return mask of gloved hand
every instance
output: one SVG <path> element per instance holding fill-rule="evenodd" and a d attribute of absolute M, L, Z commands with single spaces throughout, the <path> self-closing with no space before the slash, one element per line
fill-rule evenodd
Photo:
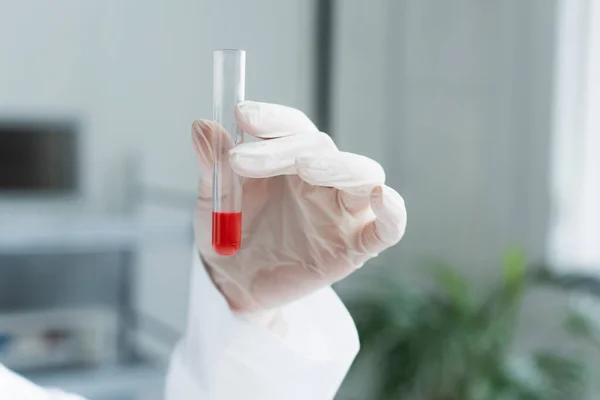
<path fill-rule="evenodd" d="M 278 105 L 246 101 L 238 105 L 236 115 L 239 127 L 247 133 L 263 140 L 239 145 L 229 149 L 229 161 L 234 171 L 242 177 L 243 192 L 242 215 L 242 245 L 236 256 L 226 257 L 217 255 L 211 245 L 211 198 L 212 144 L 219 135 L 225 135 L 222 140 L 231 145 L 229 135 L 215 122 L 200 120 L 193 123 L 192 133 L 194 146 L 203 174 L 201 179 L 195 219 L 196 245 L 213 281 L 226 298 L 233 310 L 248 312 L 274 309 L 342 279 L 383 250 L 397 243 L 403 235 L 406 223 L 406 212 L 403 199 L 396 191 L 384 185 L 385 174 L 378 162 L 363 156 L 339 151 L 329 136 L 319 130 L 301 111 Z"/>

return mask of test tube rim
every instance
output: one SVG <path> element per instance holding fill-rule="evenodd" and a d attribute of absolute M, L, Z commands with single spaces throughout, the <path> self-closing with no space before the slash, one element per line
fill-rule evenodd
<path fill-rule="evenodd" d="M 246 53 L 246 50 L 242 49 L 224 48 L 222 49 L 218 49 L 214 50 L 214 53 Z"/>

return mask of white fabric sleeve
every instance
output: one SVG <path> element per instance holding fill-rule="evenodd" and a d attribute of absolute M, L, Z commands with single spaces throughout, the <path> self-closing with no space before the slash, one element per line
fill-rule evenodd
<path fill-rule="evenodd" d="M 5 400 L 83 400 L 82 398 L 77 396 L 68 394 L 57 390 L 51 390 L 42 388 L 9 370 L 0 364 L 0 399 Z"/>
<path fill-rule="evenodd" d="M 327 288 L 282 309 L 281 313 L 285 326 L 284 332 L 277 334 L 260 322 L 252 322 L 231 312 L 225 300 L 212 283 L 199 258 L 195 254 L 191 282 L 191 295 L 186 333 L 174 351 L 167 380 L 166 400 L 332 400 L 359 349 L 358 337 L 355 326 L 347 310 L 331 288 Z"/>

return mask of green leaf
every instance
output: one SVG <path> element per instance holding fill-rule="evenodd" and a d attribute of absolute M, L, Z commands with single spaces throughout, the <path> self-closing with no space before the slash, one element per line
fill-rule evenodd
<path fill-rule="evenodd" d="M 525 280 L 526 266 L 524 252 L 516 247 L 506 252 L 502 266 L 504 279 L 504 283 L 498 301 L 491 314 L 494 318 L 499 320 L 501 324 L 515 325 L 516 321 L 517 310 L 520 303 L 525 287 Z"/>
<path fill-rule="evenodd" d="M 600 345 L 600 330 L 597 321 L 592 317 L 587 315 L 581 311 L 571 309 L 565 318 L 564 325 L 567 331 L 574 336 L 591 342 L 597 345 Z"/>
<path fill-rule="evenodd" d="M 480 302 L 470 282 L 452 267 L 441 262 L 430 263 L 425 266 L 436 285 L 428 290 L 421 290 L 413 285 L 401 288 L 381 282 L 375 285 L 374 296 L 359 298 L 348 305 L 358 327 L 363 348 L 357 360 L 374 375 L 369 376 L 369 384 L 374 390 L 369 398 L 381 400 L 417 399 L 422 400 L 578 400 L 584 398 L 586 370 L 581 360 L 550 351 L 526 352 L 521 350 L 518 357 L 513 352 L 512 342 L 517 331 L 518 314 L 524 292 L 534 286 L 529 286 L 531 270 L 526 267 L 524 252 L 518 249 L 510 249 L 501 263 L 503 279 L 499 282 L 495 280 Z M 597 337 L 600 344 L 600 325 L 596 326 L 590 313 L 570 314 L 566 324 L 570 331 L 580 337 Z"/>
<path fill-rule="evenodd" d="M 348 308 L 352 315 L 358 330 L 361 344 L 361 347 L 366 347 L 378 339 L 378 338 L 387 326 L 391 325 L 393 322 L 385 304 L 378 303 L 374 301 L 364 301 L 361 303 L 357 302 L 349 303 Z"/>
<path fill-rule="evenodd" d="M 503 272 L 505 287 L 512 291 L 523 286 L 526 269 L 525 254 L 521 249 L 513 248 L 506 252 L 503 262 Z"/>
<path fill-rule="evenodd" d="M 545 379 L 548 389 L 547 398 L 559 400 L 568 399 L 577 399 L 582 398 L 585 391 L 585 364 L 577 358 L 565 356 L 551 352 L 539 351 L 534 356 L 534 360 L 537 367 L 541 374 Z"/>
<path fill-rule="evenodd" d="M 451 266 L 438 261 L 432 263 L 430 266 L 432 276 L 437 285 L 445 294 L 451 303 L 464 313 L 470 312 L 471 304 L 471 296 L 468 284 L 465 278 Z"/>

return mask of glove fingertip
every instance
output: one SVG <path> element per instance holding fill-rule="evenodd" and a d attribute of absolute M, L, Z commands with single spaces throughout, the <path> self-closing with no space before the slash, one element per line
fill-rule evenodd
<path fill-rule="evenodd" d="M 242 130 L 250 135 L 260 138 L 267 139 L 282 136 L 286 136 L 291 132 L 313 132 L 318 131 L 317 127 L 312 122 L 303 112 L 297 109 L 281 105 L 276 104 L 252 101 L 244 101 L 239 103 L 236 107 L 235 113 L 238 125 Z"/>
<path fill-rule="evenodd" d="M 398 192 L 386 185 L 382 185 L 373 189 L 370 196 L 371 207 L 376 217 L 377 225 L 380 236 L 386 242 L 391 245 L 395 244 L 401 239 L 405 232 L 407 220 L 407 214 L 404 200 Z"/>
<path fill-rule="evenodd" d="M 259 124 L 260 118 L 260 111 L 261 107 L 259 103 L 251 101 L 242 101 L 236 106 L 235 110 L 235 114 L 238 125 L 240 129 L 250 135 L 260 137 L 259 133 L 255 127 Z"/>

